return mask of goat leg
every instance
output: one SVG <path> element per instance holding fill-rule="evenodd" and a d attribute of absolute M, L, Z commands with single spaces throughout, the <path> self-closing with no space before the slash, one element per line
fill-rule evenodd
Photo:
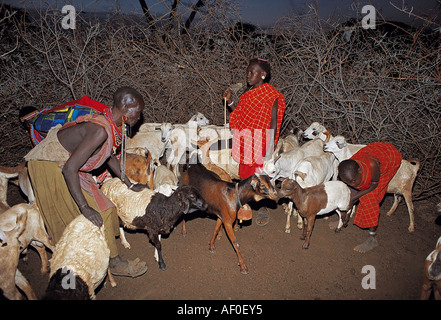
<path fill-rule="evenodd" d="M 413 232 L 414 230 L 415 225 L 414 220 L 414 208 L 412 200 L 412 196 L 411 191 L 410 191 L 403 195 L 403 196 L 407 205 L 408 209 L 409 216 L 410 222 L 408 229 L 409 232 Z"/>
<path fill-rule="evenodd" d="M 183 237 L 186 237 L 187 233 L 186 226 L 185 217 L 182 221 L 182 229 L 181 233 Z"/>
<path fill-rule="evenodd" d="M 306 228 L 307 224 L 306 218 L 302 218 L 303 223 L 302 230 L 302 234 L 300 238 L 300 240 L 304 240 L 306 239 L 307 227 Z"/>
<path fill-rule="evenodd" d="M 315 219 L 315 215 L 312 215 L 303 220 L 306 221 L 307 232 L 306 233 L 306 238 L 301 248 L 305 250 L 309 248 L 310 243 L 310 239 L 314 223 Z"/>
<path fill-rule="evenodd" d="M 240 272 L 243 274 L 248 274 L 248 269 L 244 261 L 240 251 L 239 249 L 239 245 L 237 241 L 232 227 L 232 223 L 230 222 L 225 222 L 224 220 L 224 226 L 228 237 L 232 243 L 238 257 L 238 261 L 240 268 Z"/>
<path fill-rule="evenodd" d="M 335 230 L 335 233 L 339 233 L 342 229 L 344 227 L 346 228 L 348 224 L 350 215 L 350 213 L 343 212 L 337 209 L 338 210 L 336 210 L 339 216 L 339 219 L 337 227 Z"/>
<path fill-rule="evenodd" d="M 15 283 L 17 286 L 19 288 L 25 293 L 28 300 L 37 300 L 37 298 L 30 284 L 27 279 L 23 276 L 19 270 L 17 268 L 15 276 Z M 20 298 L 22 298 L 21 294 L 20 293 Z"/>
<path fill-rule="evenodd" d="M 210 252 L 213 253 L 215 252 L 215 240 L 218 233 L 219 232 L 222 225 L 222 220 L 219 218 L 218 217 L 216 224 L 215 229 L 214 229 L 212 237 L 210 241 L 209 248 Z"/>

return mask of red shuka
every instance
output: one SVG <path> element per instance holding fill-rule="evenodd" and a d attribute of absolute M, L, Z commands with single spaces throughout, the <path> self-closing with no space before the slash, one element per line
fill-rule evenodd
<path fill-rule="evenodd" d="M 380 177 L 377 188 L 360 198 L 359 206 L 358 206 L 354 220 L 354 224 L 362 228 L 368 228 L 377 226 L 380 210 L 380 203 L 384 197 L 389 183 L 397 171 L 401 164 L 402 157 L 400 153 L 392 144 L 385 142 L 378 142 L 369 144 L 356 153 L 351 158 L 359 163 L 363 175 L 361 185 L 356 189 L 363 190 L 369 188 L 371 181 L 371 171 L 366 169 L 371 167 L 363 164 L 369 163 L 369 158 L 377 158 L 380 164 Z"/>
<path fill-rule="evenodd" d="M 238 105 L 229 117 L 230 129 L 235 129 L 233 136 L 233 141 L 232 156 L 239 164 L 239 176 L 243 179 L 247 178 L 256 172 L 257 169 L 262 167 L 264 158 L 270 138 L 270 130 L 272 107 L 276 99 L 278 99 L 277 122 L 277 129 L 274 144 L 276 146 L 279 137 L 281 125 L 285 109 L 285 100 L 283 95 L 268 83 L 264 83 L 256 88 L 249 90 L 240 97 Z"/>

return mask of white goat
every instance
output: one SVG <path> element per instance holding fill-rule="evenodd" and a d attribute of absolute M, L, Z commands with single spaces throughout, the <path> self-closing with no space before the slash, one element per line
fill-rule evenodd
<path fill-rule="evenodd" d="M 315 156 L 320 156 L 324 154 L 323 149 L 324 142 L 318 138 L 313 140 L 309 141 L 299 147 L 295 147 L 288 151 L 277 154 L 274 152 L 271 159 L 264 162 L 263 167 L 263 172 L 267 173 L 271 177 L 273 182 L 279 178 L 294 178 L 295 169 L 299 163 L 299 162 L 308 157 Z M 285 232 L 290 233 L 290 216 L 295 213 L 292 202 L 289 202 L 288 206 L 284 208 L 287 215 L 287 219 L 285 228 Z M 301 230 L 303 223 L 301 217 L 299 215 L 297 225 Z"/>
<path fill-rule="evenodd" d="M 47 273 L 49 264 L 46 252 L 45 246 L 53 252 L 54 248 L 51 244 L 42 218 L 39 209 L 36 204 L 29 204 L 21 203 L 12 207 L 0 215 L 0 229 L 5 230 L 11 230 L 15 227 L 18 216 L 23 215 L 27 216 L 25 227 L 21 233 L 18 240 L 20 241 L 21 247 L 20 252 L 26 254 L 29 246 L 30 245 L 38 251 L 41 261 L 41 274 Z M 24 259 L 28 259 L 26 255 Z"/>
<path fill-rule="evenodd" d="M 50 261 L 51 266 L 50 279 L 45 298 L 48 299 L 61 299 L 65 298 L 74 299 L 95 299 L 95 290 L 101 283 L 104 279 L 107 273 L 112 287 L 116 287 L 116 283 L 109 271 L 110 250 L 109 250 L 104 231 L 104 225 L 98 227 L 81 214 L 73 220 L 65 229 L 62 236 L 56 245 L 54 253 Z M 66 281 L 66 277 L 70 277 L 70 281 Z"/>
<path fill-rule="evenodd" d="M 394 202 L 387 214 L 389 216 L 394 213 L 403 195 L 409 212 L 410 223 L 408 228 L 409 232 L 414 232 L 414 208 L 412 200 L 412 189 L 421 163 L 417 160 L 402 160 L 399 168 L 389 183 L 388 187 L 386 192 L 394 194 Z M 340 162 L 349 158 L 366 145 L 354 145 L 347 143 L 344 137 L 340 136 L 337 136 L 324 145 L 324 152 L 332 152 Z"/>
<path fill-rule="evenodd" d="M 309 156 L 318 156 L 323 154 L 323 141 L 319 139 L 315 139 L 307 142 L 300 147 L 294 149 L 287 152 L 283 152 L 277 155 L 273 154 L 272 158 L 264 162 L 263 167 L 263 171 L 271 177 L 273 182 L 279 178 L 286 178 L 292 176 L 295 168 L 300 161 L 305 158 Z"/>
<path fill-rule="evenodd" d="M 209 125 L 204 127 L 199 130 L 198 137 L 198 141 L 210 141 L 203 147 L 200 149 L 205 148 L 203 154 L 208 154 L 209 158 L 209 162 L 217 166 L 226 172 L 227 172 L 231 179 L 240 179 L 238 171 L 239 171 L 239 163 L 233 159 L 232 154 L 232 149 L 227 146 L 222 147 L 220 150 L 207 150 L 210 146 L 220 140 L 228 143 L 228 140 L 232 138 L 232 134 L 228 126 L 226 129 L 222 126 Z M 194 139 L 191 143 L 195 143 Z"/>
<path fill-rule="evenodd" d="M 27 215 L 24 211 L 18 214 L 14 223 L 14 228 L 8 231 L 0 228 L 0 288 L 3 292 L 3 296 L 8 299 L 15 300 L 23 299 L 22 295 L 16 287 L 20 288 L 26 295 L 29 300 L 36 300 L 37 298 L 32 288 L 26 278 L 22 275 L 18 269 L 18 265 L 20 253 L 20 242 L 18 239 L 20 235 L 24 230 L 26 225 Z"/>
<path fill-rule="evenodd" d="M 198 126 L 205 126 L 209 124 L 209 120 L 202 114 L 198 113 L 191 118 L 186 124 L 179 124 L 163 123 L 161 126 L 161 141 L 164 142 L 169 141 L 171 146 L 171 152 L 167 159 L 167 164 L 172 167 L 172 170 L 177 177 L 180 176 L 178 164 L 179 164 L 186 151 L 193 151 L 197 148 L 191 144 L 191 140 L 198 140 Z"/>
<path fill-rule="evenodd" d="M 168 141 L 162 141 L 160 127 L 158 127 L 157 130 L 147 131 L 138 131 L 133 138 L 127 138 L 127 152 L 137 154 L 143 156 L 148 152 L 152 155 L 152 159 L 159 160 L 163 155 L 168 146 Z"/>
<path fill-rule="evenodd" d="M 166 150 L 172 147 L 170 143 L 168 138 L 162 139 L 161 127 L 167 123 L 145 123 L 140 126 L 139 130 L 133 138 L 127 139 L 127 152 L 141 155 L 145 155 L 147 151 L 151 153 L 153 160 L 159 160 L 163 155 Z M 209 120 L 201 113 L 198 112 L 190 118 L 187 124 L 194 123 L 200 126 L 209 124 Z"/>
<path fill-rule="evenodd" d="M 318 138 L 326 142 L 327 141 L 332 138 L 332 136 L 329 131 L 324 126 L 317 122 L 313 122 L 303 133 L 303 137 L 306 139 L 314 139 Z"/>

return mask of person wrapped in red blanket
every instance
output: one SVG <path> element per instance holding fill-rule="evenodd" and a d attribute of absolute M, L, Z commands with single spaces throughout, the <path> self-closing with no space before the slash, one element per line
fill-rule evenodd
<path fill-rule="evenodd" d="M 234 101 L 231 100 L 231 93 L 229 89 L 225 90 L 224 98 L 233 111 L 230 113 L 229 120 L 230 127 L 233 131 L 233 137 L 232 156 L 239 164 L 239 175 L 241 179 L 246 179 L 255 173 L 260 171 L 263 165 L 263 161 L 270 158 L 279 138 L 280 130 L 285 110 L 285 100 L 283 95 L 268 83 L 271 77 L 271 67 L 267 60 L 258 58 L 250 60 L 246 73 L 246 78 L 248 86 L 244 94 L 240 96 L 238 104 L 234 107 Z M 268 212 L 264 212 L 260 210 L 256 222 L 260 225 L 267 225 L 269 217 Z"/>
<path fill-rule="evenodd" d="M 369 228 L 369 238 L 363 243 L 353 249 L 363 253 L 371 250 L 378 245 L 376 237 L 380 210 L 380 203 L 384 197 L 389 183 L 401 165 L 402 156 L 398 150 L 391 144 L 386 142 L 375 142 L 368 145 L 360 150 L 349 159 L 341 162 L 339 166 L 339 176 L 341 180 L 357 191 L 351 193 L 351 200 L 353 203 L 359 198 L 359 203 L 354 220 L 354 224 L 364 229 Z"/>

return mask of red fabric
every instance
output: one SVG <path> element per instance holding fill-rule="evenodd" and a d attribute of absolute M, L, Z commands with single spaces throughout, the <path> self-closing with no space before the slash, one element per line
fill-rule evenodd
<path fill-rule="evenodd" d="M 360 200 L 353 223 L 361 228 L 368 228 L 377 226 L 380 210 L 380 203 L 384 197 L 389 183 L 397 171 L 401 164 L 402 157 L 400 153 L 392 144 L 385 142 L 376 142 L 368 145 L 353 155 L 351 159 L 362 162 L 366 162 L 368 158 L 377 158 L 380 164 L 380 177 L 377 188 L 360 198 Z M 370 175 L 366 171 L 366 167 L 362 165 L 363 174 L 365 177 Z M 371 181 L 370 176 L 363 186 L 370 185 Z"/>
<path fill-rule="evenodd" d="M 256 88 L 249 90 L 240 97 L 238 105 L 230 115 L 229 119 L 230 129 L 235 129 L 233 136 L 233 140 L 232 157 L 240 164 L 239 169 L 239 175 L 243 180 L 255 173 L 257 169 L 262 167 L 265 154 L 270 138 L 271 111 L 275 100 L 278 99 L 277 122 L 277 130 L 274 145 L 276 145 L 279 137 L 281 125 L 285 109 L 285 100 L 283 95 L 268 83 L 264 83 Z"/>
<path fill-rule="evenodd" d="M 107 106 L 99 102 L 92 99 L 86 95 L 81 98 L 76 100 L 70 101 L 63 104 L 55 107 L 51 109 L 48 109 L 41 112 L 46 113 L 54 111 L 61 110 L 69 106 L 74 106 L 78 105 L 92 108 L 96 110 L 101 113 L 106 109 L 108 108 Z"/>

